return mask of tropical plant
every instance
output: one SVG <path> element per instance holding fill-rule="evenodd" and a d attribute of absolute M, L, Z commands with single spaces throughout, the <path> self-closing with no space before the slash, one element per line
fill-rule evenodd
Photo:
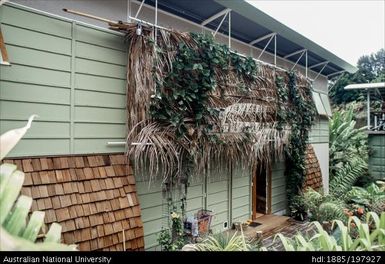
<path fill-rule="evenodd" d="M 309 238 L 302 235 L 303 234 L 298 234 L 292 238 L 288 238 L 281 234 L 280 233 L 276 235 L 275 239 L 279 238 L 284 247 L 285 251 L 371 251 L 376 250 L 378 251 L 385 250 L 385 212 L 382 213 L 380 217 L 375 212 L 369 212 L 366 217 L 366 221 L 364 222 L 354 216 L 350 217 L 346 226 L 341 220 L 334 220 L 332 229 L 335 228 L 335 232 L 331 235 L 323 229 L 322 225 L 318 222 L 313 222 L 317 232 Z M 351 234 L 356 232 L 356 236 Z"/>
<path fill-rule="evenodd" d="M 345 111 L 343 110 L 334 112 L 332 117 L 329 122 L 330 139 L 329 148 L 330 178 L 330 192 L 334 195 L 338 197 L 350 190 L 359 177 L 363 175 L 367 169 L 368 150 L 367 145 L 367 135 L 364 133 L 365 127 L 359 129 L 355 128 L 356 122 L 354 119 L 353 104 Z"/>
<path fill-rule="evenodd" d="M 373 182 L 365 188 L 355 186 L 348 192 L 346 194 L 345 198 L 347 203 L 355 204 L 359 206 L 364 206 L 367 210 L 371 210 L 378 213 L 382 212 L 385 207 L 385 191 Z"/>
<path fill-rule="evenodd" d="M 38 211 L 34 211 L 30 216 L 28 216 L 32 203 L 32 198 L 24 195 L 19 195 L 24 181 L 24 173 L 17 170 L 16 165 L 4 163 L 0 167 L 0 250 L 12 251 L 17 250 L 73 250 L 77 247 L 65 245 L 60 243 L 61 235 L 61 226 L 56 223 L 51 224 L 50 228 L 44 236 L 43 242 L 36 243 L 40 231 L 44 223 L 44 212 Z M 29 129 L 35 116 L 34 115 L 29 118 L 27 125 L 21 128 L 8 131 L 1 135 L 0 140 L 0 161 L 6 156 Z"/>
<path fill-rule="evenodd" d="M 332 221 L 336 219 L 346 222 L 347 218 L 344 212 L 345 205 L 343 201 L 331 195 L 324 195 L 310 188 L 308 188 L 302 195 L 303 202 L 306 208 L 309 213 L 309 218 L 314 221 L 318 221 L 322 223 L 324 222 L 328 222 Z"/>
<path fill-rule="evenodd" d="M 293 197 L 291 203 L 289 207 L 290 207 L 291 216 L 295 219 L 301 221 L 303 221 L 307 219 L 308 215 L 308 208 L 303 197 L 299 195 Z"/>
<path fill-rule="evenodd" d="M 330 181 L 329 184 L 330 193 L 336 197 L 340 197 L 350 190 L 356 182 L 362 175 L 367 168 L 367 162 L 360 157 L 353 156 L 351 160 L 343 164 L 339 170 L 335 171 L 334 175 Z"/>
<path fill-rule="evenodd" d="M 225 233 L 220 233 L 213 235 L 208 236 L 207 238 L 200 243 L 194 244 L 189 244 L 185 246 L 182 250 L 195 251 L 254 251 L 258 250 L 258 242 L 247 239 L 244 235 L 242 229 L 240 235 L 236 231 L 232 236 L 228 233 L 224 234 Z"/>

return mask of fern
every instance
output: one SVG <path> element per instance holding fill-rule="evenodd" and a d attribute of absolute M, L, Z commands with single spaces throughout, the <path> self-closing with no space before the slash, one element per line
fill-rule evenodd
<path fill-rule="evenodd" d="M 351 159 L 348 163 L 344 164 L 342 168 L 338 170 L 333 178 L 330 182 L 330 193 L 336 197 L 340 197 L 350 190 L 359 177 L 363 174 L 367 167 L 367 163 L 362 159 L 357 157 Z"/>
<path fill-rule="evenodd" d="M 322 222 L 326 221 L 339 220 L 346 222 L 347 218 L 343 211 L 344 207 L 340 205 L 342 204 L 331 202 L 324 202 L 319 206 L 318 213 L 318 218 L 317 220 L 322 223 Z"/>

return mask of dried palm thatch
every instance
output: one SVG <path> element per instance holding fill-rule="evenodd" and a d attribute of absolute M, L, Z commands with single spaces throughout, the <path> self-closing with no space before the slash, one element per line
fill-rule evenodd
<path fill-rule="evenodd" d="M 128 154 L 134 161 L 135 167 L 146 167 L 151 172 L 147 175 L 149 182 L 157 175 L 161 175 L 164 180 L 168 181 L 174 178 L 181 180 L 185 178 L 184 168 L 194 166 L 197 171 L 206 169 L 210 163 L 221 164 L 237 163 L 243 166 L 251 166 L 260 161 L 268 162 L 273 158 L 282 156 L 284 147 L 288 142 L 290 134 L 290 126 L 286 125 L 278 129 L 277 118 L 277 112 L 280 107 L 290 112 L 292 108 L 290 102 L 278 102 L 277 88 L 275 80 L 277 76 L 281 76 L 287 84 L 287 73 L 282 70 L 261 62 L 257 63 L 258 68 L 255 78 L 248 78 L 239 73 L 230 59 L 226 69 L 214 67 L 216 87 L 208 93 L 207 106 L 218 111 L 219 115 L 209 115 L 204 117 L 210 125 L 210 129 L 196 124 L 191 116 L 185 115 L 183 120 L 187 128 L 187 133 L 181 137 L 176 136 L 176 129 L 167 121 L 154 120 L 148 113 L 153 99 L 157 96 L 156 89 L 161 89 L 163 93 L 172 96 L 170 92 L 174 87 L 165 86 L 164 80 L 173 71 L 173 64 L 178 56 L 178 48 L 182 44 L 201 53 L 198 43 L 191 34 L 168 30 L 158 30 L 155 46 L 153 29 L 149 27 L 144 27 L 141 35 L 136 35 L 136 24 L 124 27 L 129 43 L 128 86 L 127 90 L 128 126 L 130 131 L 127 138 Z M 298 90 L 310 89 L 310 82 L 304 77 L 297 74 Z M 306 92 L 300 92 L 301 96 L 307 101 L 311 100 Z M 193 105 L 187 110 L 192 112 Z M 240 59 L 239 64 L 245 61 Z M 235 54 L 230 52 L 229 56 Z"/>

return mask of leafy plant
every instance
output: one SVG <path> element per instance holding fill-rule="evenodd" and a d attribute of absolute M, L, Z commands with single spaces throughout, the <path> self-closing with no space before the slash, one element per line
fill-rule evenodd
<path fill-rule="evenodd" d="M 346 194 L 345 198 L 348 203 L 356 204 L 360 206 L 364 206 L 368 210 L 372 210 L 378 213 L 380 213 L 383 208 L 385 208 L 385 192 L 378 186 L 374 182 L 365 188 L 355 186 L 348 192 Z"/>
<path fill-rule="evenodd" d="M 288 86 L 288 99 L 292 106 L 291 111 L 287 111 L 286 116 L 286 122 L 291 126 L 291 133 L 289 139 L 289 143 L 285 151 L 286 162 L 285 173 L 287 177 L 287 192 L 290 205 L 293 197 L 298 194 L 302 187 L 305 177 L 305 153 L 307 145 L 307 141 L 309 132 L 313 123 L 316 111 L 315 110 L 314 102 L 306 99 L 307 98 L 311 98 L 311 89 L 307 89 L 301 93 L 297 86 L 297 82 L 296 75 L 292 72 L 288 74 L 289 79 Z M 285 98 L 284 93 L 281 97 Z M 283 114 L 279 114 L 281 117 Z M 279 90 L 280 85 L 278 87 Z"/>
<path fill-rule="evenodd" d="M 307 219 L 308 215 L 308 208 L 306 205 L 304 198 L 301 196 L 298 195 L 294 197 L 293 198 L 289 207 L 290 207 L 291 214 L 295 220 L 303 221 Z"/>
<path fill-rule="evenodd" d="M 345 205 L 343 201 L 333 196 L 329 195 L 324 195 L 310 188 L 309 187 L 302 195 L 303 202 L 305 206 L 309 213 L 309 218 L 314 221 L 318 221 L 322 223 L 326 222 L 330 222 L 335 219 L 338 219 L 346 222 L 347 220 L 346 214 L 344 213 Z"/>
<path fill-rule="evenodd" d="M 302 235 L 298 234 L 292 238 L 288 238 L 281 234 L 276 235 L 275 239 L 280 239 L 284 247 L 285 251 L 367 251 L 377 250 L 380 251 L 385 249 L 385 212 L 382 213 L 380 217 L 375 212 L 369 212 L 366 217 L 366 221 L 364 222 L 354 216 L 350 218 L 346 226 L 341 220 L 336 220 L 332 223 L 337 230 L 331 235 L 325 231 L 319 222 L 312 222 L 318 232 L 309 238 Z M 353 231 L 357 232 L 357 236 L 352 236 Z"/>
<path fill-rule="evenodd" d="M 60 244 L 61 234 L 61 227 L 58 223 L 53 223 L 45 237 L 43 242 L 35 243 L 38 237 L 39 232 L 44 222 L 44 212 L 38 211 L 34 211 L 29 218 L 28 216 L 32 203 L 32 198 L 24 195 L 19 195 L 24 181 L 24 173 L 17 170 L 16 165 L 10 164 L 2 164 L 0 168 L 0 250 L 14 251 L 15 250 L 73 250 L 77 247 Z M 29 129 L 35 116 L 31 116 L 26 126 L 21 128 L 12 130 L 4 133 L 0 138 L 0 152 L 1 160 L 6 156 Z"/>
<path fill-rule="evenodd" d="M 240 236 L 236 231 L 232 236 L 228 233 L 224 234 L 225 233 L 219 233 L 214 235 L 208 236 L 205 240 L 200 243 L 194 244 L 188 244 L 183 250 L 196 251 L 254 251 L 258 250 L 258 243 L 247 239 L 245 237 L 242 230 Z"/>
<path fill-rule="evenodd" d="M 169 229 L 164 229 L 163 227 L 158 236 L 158 242 L 162 249 L 162 250 L 167 251 L 175 251 L 181 249 L 185 243 L 185 241 L 183 231 L 183 225 L 181 217 L 181 215 L 175 212 L 171 212 L 170 216 L 171 218 L 171 228 Z"/>
<path fill-rule="evenodd" d="M 331 179 L 329 185 L 330 193 L 337 197 L 341 197 L 342 196 L 351 189 L 357 180 L 367 168 L 367 162 L 360 157 L 353 156 L 348 162 L 344 163 L 340 169 L 336 171 L 334 175 Z"/>
<path fill-rule="evenodd" d="M 338 178 L 338 171 L 343 168 L 346 170 L 352 170 L 356 164 L 360 164 L 359 172 L 363 174 L 367 166 L 368 149 L 367 148 L 367 136 L 365 133 L 365 127 L 359 129 L 355 128 L 356 122 L 354 119 L 354 105 L 351 105 L 347 110 L 335 111 L 329 122 L 329 134 L 330 132 L 329 146 L 330 177 L 332 183 L 337 175 Z M 336 179 L 337 182 L 342 180 Z M 346 176 L 349 173 L 345 173 Z M 344 175 L 340 176 L 344 178 Z"/>

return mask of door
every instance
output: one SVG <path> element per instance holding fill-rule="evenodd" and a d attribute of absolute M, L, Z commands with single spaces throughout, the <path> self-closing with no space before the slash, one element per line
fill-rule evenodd
<path fill-rule="evenodd" d="M 264 214 L 268 213 L 268 194 L 267 187 L 268 169 L 266 163 L 261 162 L 257 164 L 254 170 L 253 176 L 252 187 L 252 219 L 254 220 L 260 216 L 264 215 Z"/>

